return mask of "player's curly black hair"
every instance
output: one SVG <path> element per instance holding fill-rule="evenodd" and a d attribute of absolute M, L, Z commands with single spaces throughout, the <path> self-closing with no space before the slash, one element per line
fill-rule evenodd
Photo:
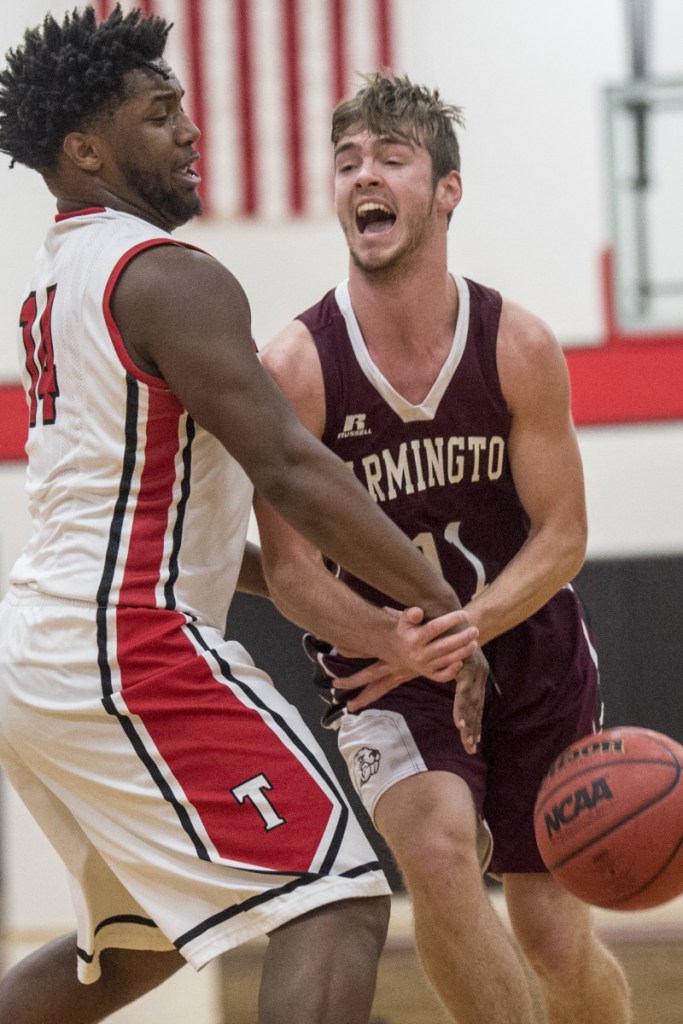
<path fill-rule="evenodd" d="M 55 168 L 64 138 L 72 131 L 84 129 L 92 118 L 125 97 L 124 77 L 130 70 L 148 66 L 162 56 L 171 25 L 161 17 L 143 17 L 138 9 L 123 16 L 119 3 L 106 21 L 98 23 L 92 5 L 66 14 L 60 25 L 49 13 L 41 26 L 25 31 L 23 45 L 8 51 L 6 67 L 0 73 L 0 151 L 11 156 L 11 165 L 18 162 L 45 174 Z"/>

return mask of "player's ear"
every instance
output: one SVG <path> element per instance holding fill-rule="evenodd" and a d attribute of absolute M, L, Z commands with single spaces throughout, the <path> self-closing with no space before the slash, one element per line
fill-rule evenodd
<path fill-rule="evenodd" d="M 452 213 L 459 203 L 462 197 L 462 183 L 460 174 L 457 171 L 453 170 L 438 180 L 435 192 L 435 200 L 446 214 Z"/>
<path fill-rule="evenodd" d="M 73 131 L 66 136 L 63 143 L 63 151 L 66 157 L 79 169 L 88 173 L 95 173 L 100 169 L 102 162 L 100 151 L 98 136 L 93 133 Z"/>

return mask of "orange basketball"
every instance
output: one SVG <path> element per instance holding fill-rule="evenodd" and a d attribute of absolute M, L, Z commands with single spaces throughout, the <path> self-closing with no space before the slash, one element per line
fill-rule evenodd
<path fill-rule="evenodd" d="M 544 779 L 536 801 L 534 816 L 536 840 L 545 865 L 565 888 L 591 905 L 617 910 L 645 909 L 665 903 L 683 892 L 683 746 L 663 734 L 643 728 L 621 727 L 605 730 L 574 743 L 554 762 Z"/>

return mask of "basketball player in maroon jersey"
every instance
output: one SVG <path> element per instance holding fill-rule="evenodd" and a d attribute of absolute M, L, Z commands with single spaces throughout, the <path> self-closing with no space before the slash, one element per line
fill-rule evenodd
<path fill-rule="evenodd" d="M 41 174 L 57 201 L 58 214 L 36 258 L 17 320 L 30 425 L 27 476 L 33 534 L 10 574 L 10 589 L 0 606 L 0 764 L 67 865 L 79 932 L 56 940 L 15 966 L 0 982 L 0 1024 L 92 1024 L 144 994 L 188 961 L 198 969 L 224 951 L 256 935 L 270 935 L 258 1005 L 261 1024 L 364 1024 L 368 1019 L 388 916 L 389 886 L 305 723 L 237 643 L 222 638 L 227 608 L 236 585 L 265 589 L 253 556 L 243 565 L 253 482 L 308 539 L 377 587 L 435 620 L 424 626 L 380 612 L 370 646 L 394 646 L 438 675 L 464 669 L 471 700 L 462 709 L 463 731 L 476 740 L 487 667 L 451 588 L 391 523 L 333 455 L 306 431 L 260 365 L 252 345 L 248 302 L 235 278 L 211 256 L 173 239 L 169 233 L 200 211 L 195 126 L 183 110 L 181 84 L 162 58 L 169 26 L 161 19 L 116 11 L 100 25 L 91 6 L 27 33 L 0 76 L 0 149 Z"/>
<path fill-rule="evenodd" d="M 630 1019 L 628 988 L 621 968 L 593 934 L 589 909 L 563 890 L 545 870 L 535 844 L 532 817 L 536 791 L 549 764 L 570 742 L 599 727 L 598 667 L 578 601 L 570 583 L 585 559 L 586 521 L 582 468 L 570 411 L 568 374 L 561 350 L 545 323 L 496 292 L 448 271 L 447 226 L 462 196 L 457 135 L 461 112 L 407 79 L 376 75 L 333 115 L 336 210 L 350 250 L 349 278 L 284 330 L 263 352 L 264 363 L 311 431 L 340 456 L 374 498 L 457 590 L 492 667 L 478 750 L 464 747 L 450 715 L 456 686 L 409 678 L 401 664 L 371 664 L 353 680 L 354 691 L 344 677 L 358 670 L 363 648 L 355 636 L 369 605 L 394 603 L 347 571 L 330 574 L 317 551 L 293 532 L 262 498 L 256 497 L 263 555 L 272 598 L 287 616 L 328 642 L 308 641 L 331 702 L 326 722 L 338 729 L 339 745 L 359 795 L 398 861 L 413 901 L 418 948 L 427 973 L 454 1019 L 472 1024 L 529 1024 L 533 1013 L 528 983 L 512 943 L 487 897 L 480 868 L 501 877 L 514 935 L 540 980 L 550 1024 L 626 1024 Z"/>

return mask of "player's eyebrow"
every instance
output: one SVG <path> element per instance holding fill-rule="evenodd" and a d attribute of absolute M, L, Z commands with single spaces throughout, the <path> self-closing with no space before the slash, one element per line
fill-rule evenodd
<path fill-rule="evenodd" d="M 358 149 L 357 144 L 352 142 L 348 142 L 344 143 L 341 143 L 335 148 L 334 153 L 335 158 L 339 155 L 343 153 Z"/>
<path fill-rule="evenodd" d="M 170 99 L 174 99 L 177 97 L 182 100 L 185 95 L 185 91 L 182 87 L 174 88 L 169 85 L 161 85 L 157 88 L 149 93 L 150 102 L 159 101 L 164 101 Z"/>
<path fill-rule="evenodd" d="M 396 133 L 387 133 L 377 137 L 377 142 L 381 145 L 403 145 L 411 149 L 415 148 L 414 143 L 409 136 Z"/>
<path fill-rule="evenodd" d="M 386 133 L 380 136 L 376 136 L 375 140 L 378 145 L 403 145 L 411 149 L 415 148 L 414 142 L 407 136 Z M 334 150 L 334 158 L 345 152 L 354 151 L 359 148 L 357 143 L 352 141 L 340 142 Z"/>

